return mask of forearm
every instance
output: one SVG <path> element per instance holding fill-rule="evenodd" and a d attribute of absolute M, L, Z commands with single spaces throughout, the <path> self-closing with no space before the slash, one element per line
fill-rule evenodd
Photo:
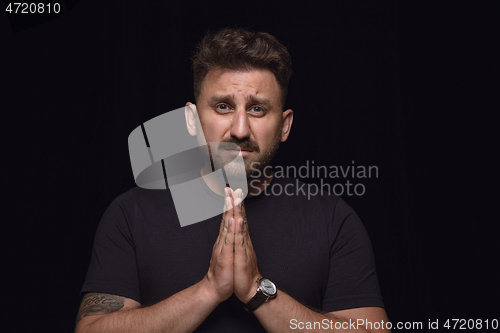
<path fill-rule="evenodd" d="M 340 332 L 344 333 L 351 332 L 390 332 L 390 330 L 371 331 L 360 325 L 352 325 L 357 319 L 349 319 L 336 316 L 319 313 L 308 308 L 300 303 L 284 292 L 279 290 L 276 298 L 262 304 L 254 313 L 267 332 L 271 333 L 294 332 Z"/>
<path fill-rule="evenodd" d="M 150 306 L 127 310 L 122 310 L 100 316 L 99 318 L 90 323 L 86 324 L 82 321 L 76 327 L 75 333 L 99 333 L 101 332 L 112 333 L 170 332 L 193 332 L 215 308 L 219 304 L 207 291 L 205 279 L 198 283 L 177 293 L 170 297 L 154 305 Z"/>

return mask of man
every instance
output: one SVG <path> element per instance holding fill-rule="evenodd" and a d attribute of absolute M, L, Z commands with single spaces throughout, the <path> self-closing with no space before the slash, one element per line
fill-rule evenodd
<path fill-rule="evenodd" d="M 200 172 L 206 182 L 206 193 L 220 198 L 222 215 L 188 226 L 180 227 L 169 191 L 135 188 L 118 197 L 106 211 L 97 230 L 91 264 L 82 290 L 84 294 L 77 320 L 76 332 L 236 332 L 286 332 L 290 331 L 385 332 L 390 330 L 379 329 L 387 320 L 379 290 L 369 239 L 357 215 L 340 198 L 330 195 L 318 196 L 307 200 L 306 196 L 265 195 L 261 193 L 271 184 L 285 187 L 292 183 L 289 179 L 278 179 L 268 172 L 259 172 L 272 160 L 280 143 L 287 140 L 293 120 L 293 110 L 283 111 L 288 81 L 291 74 L 291 61 L 287 50 L 273 37 L 265 33 L 254 33 L 239 29 L 226 29 L 206 35 L 193 58 L 195 106 L 188 102 L 186 118 L 188 132 L 203 142 L 217 142 L 238 145 L 240 149 L 213 150 L 212 164 L 222 163 L 224 153 L 243 156 L 246 171 L 252 184 L 247 198 L 237 189 L 226 188 L 223 194 L 210 180 L 205 167 Z M 200 138 L 200 125 L 205 138 Z"/>

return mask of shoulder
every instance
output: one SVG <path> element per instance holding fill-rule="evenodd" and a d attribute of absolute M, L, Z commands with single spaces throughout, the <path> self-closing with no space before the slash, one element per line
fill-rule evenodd
<path fill-rule="evenodd" d="M 102 221 L 113 221 L 120 224 L 125 222 L 129 223 L 137 219 L 138 216 L 151 215 L 157 215 L 160 211 L 163 212 L 170 209 L 175 210 L 171 195 L 169 190 L 156 190 L 146 189 L 138 187 L 135 187 L 117 196 L 109 205 L 103 215 Z"/>
<path fill-rule="evenodd" d="M 146 189 L 139 187 L 135 187 L 119 195 L 112 201 L 110 206 L 115 206 L 120 207 L 124 209 L 146 204 L 155 204 L 160 203 L 165 204 L 165 201 L 171 200 L 171 195 L 170 190 L 166 189 L 160 190 L 156 190 Z"/>

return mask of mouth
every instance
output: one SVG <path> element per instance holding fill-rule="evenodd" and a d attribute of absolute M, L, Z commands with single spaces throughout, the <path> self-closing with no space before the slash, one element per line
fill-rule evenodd
<path fill-rule="evenodd" d="M 253 150 L 246 148 L 241 148 L 241 154 L 243 157 L 247 156 L 253 152 Z M 236 156 L 240 154 L 240 149 L 226 149 L 227 152 L 232 155 Z"/>

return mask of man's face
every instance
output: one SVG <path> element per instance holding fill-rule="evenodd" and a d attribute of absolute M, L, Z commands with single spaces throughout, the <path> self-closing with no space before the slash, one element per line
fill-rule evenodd
<path fill-rule="evenodd" d="M 282 111 L 280 88 L 274 74 L 268 70 L 254 69 L 246 71 L 237 71 L 225 69 L 212 69 L 206 76 L 198 99 L 197 108 L 206 142 L 221 142 L 218 150 L 211 146 L 213 161 L 217 168 L 225 164 L 240 152 L 224 146 L 224 143 L 233 143 L 239 146 L 245 163 L 245 170 L 247 175 L 251 175 L 255 169 L 260 169 L 269 164 L 276 153 L 280 142 L 284 142 L 288 135 L 289 125 L 283 136 L 284 119 L 292 110 Z M 224 168 L 228 173 L 236 172 L 235 167 L 229 164 Z"/>

